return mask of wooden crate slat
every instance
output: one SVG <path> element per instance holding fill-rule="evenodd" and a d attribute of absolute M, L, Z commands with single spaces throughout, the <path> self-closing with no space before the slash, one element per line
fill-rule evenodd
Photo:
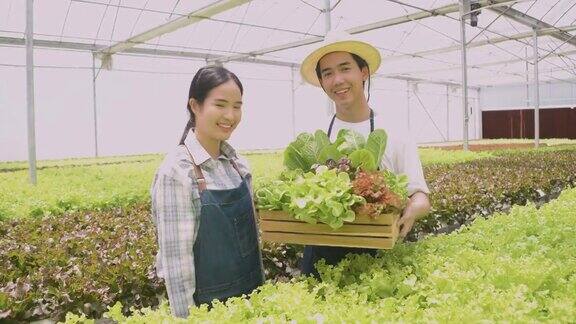
<path fill-rule="evenodd" d="M 399 214 L 387 214 L 373 219 L 367 216 L 357 215 L 356 220 L 351 223 L 345 223 L 341 228 L 334 230 L 325 224 L 310 224 L 300 220 L 295 219 L 286 212 L 280 211 L 259 211 L 260 227 L 262 234 L 262 239 L 271 242 L 299 244 L 365 248 L 386 249 L 390 249 L 393 247 L 399 232 L 397 225 Z"/>
<path fill-rule="evenodd" d="M 356 224 L 375 225 L 392 225 L 399 215 L 393 214 L 384 214 L 379 216 L 374 219 L 368 216 L 364 215 L 359 215 L 357 214 L 354 222 L 352 222 Z M 286 212 L 282 211 L 278 211 L 260 210 L 259 215 L 260 219 L 265 220 L 277 220 L 297 222 L 302 222 L 302 221 L 295 219 L 290 215 Z M 350 224 L 349 222 L 344 224 Z"/>
<path fill-rule="evenodd" d="M 310 234 L 294 233 L 262 232 L 262 240 L 280 243 L 287 243 L 309 245 L 339 246 L 344 247 L 374 248 L 375 249 L 392 249 L 395 243 L 395 238 L 371 237 L 343 236 L 326 235 Z"/>
<path fill-rule="evenodd" d="M 260 227 L 261 231 L 274 232 L 301 233 L 316 234 L 323 234 L 339 236 L 360 236 L 383 237 L 393 237 L 396 230 L 394 226 L 386 225 L 367 225 L 351 223 L 348 223 L 344 226 L 336 230 L 334 230 L 325 224 L 310 224 L 301 222 L 270 220 L 262 220 L 260 223 Z"/>
<path fill-rule="evenodd" d="M 392 237 L 395 239 L 397 239 L 399 235 L 399 225 L 398 227 L 399 216 L 397 216 L 393 222 L 392 229 Z"/>

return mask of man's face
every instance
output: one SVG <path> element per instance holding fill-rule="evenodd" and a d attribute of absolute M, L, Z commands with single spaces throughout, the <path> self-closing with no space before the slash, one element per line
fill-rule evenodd
<path fill-rule="evenodd" d="M 358 65 L 349 52 L 332 52 L 322 57 L 319 62 L 320 72 L 321 77 L 320 82 L 324 90 L 327 94 L 335 103 L 337 107 L 351 107 L 361 103 L 362 98 L 364 98 L 363 83 L 368 77 L 368 68 L 360 69 Z"/>

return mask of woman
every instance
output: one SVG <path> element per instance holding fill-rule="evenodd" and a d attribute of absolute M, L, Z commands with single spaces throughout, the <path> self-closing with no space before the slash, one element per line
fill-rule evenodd
<path fill-rule="evenodd" d="M 251 195 L 251 177 L 247 164 L 226 141 L 230 136 L 241 120 L 243 87 L 236 75 L 222 67 L 210 66 L 198 70 L 191 83 L 187 107 L 190 117 L 177 149 L 166 156 L 155 176 L 151 191 L 153 216 L 156 225 L 159 250 L 156 261 L 158 276 L 164 278 L 172 311 L 175 316 L 188 317 L 188 306 L 209 303 L 214 299 L 223 301 L 230 297 L 249 293 L 263 283 L 262 263 Z"/>

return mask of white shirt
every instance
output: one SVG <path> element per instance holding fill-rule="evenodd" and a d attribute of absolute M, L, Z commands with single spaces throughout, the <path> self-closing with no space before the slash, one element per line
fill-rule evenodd
<path fill-rule="evenodd" d="M 387 144 L 380 168 L 389 170 L 397 174 L 404 174 L 408 176 L 408 192 L 409 196 L 419 191 L 428 194 L 430 193 L 429 189 L 424 178 L 422 167 L 416 144 L 407 132 L 393 125 L 381 116 L 375 113 L 374 120 L 374 129 L 384 129 L 388 136 Z M 340 129 L 347 129 L 355 131 L 367 138 L 370 133 L 370 120 L 354 123 L 346 122 L 339 119 L 335 118 L 330 138 L 333 143 Z"/>

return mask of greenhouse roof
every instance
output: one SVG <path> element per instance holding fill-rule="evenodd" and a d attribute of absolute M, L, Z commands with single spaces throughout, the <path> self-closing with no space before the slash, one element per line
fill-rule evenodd
<path fill-rule="evenodd" d="M 34 36 L 38 47 L 51 47 L 72 50 L 87 50 L 98 52 L 100 57 L 130 53 L 184 57 L 210 62 L 251 61 L 255 63 L 288 66 L 297 66 L 314 44 L 322 40 L 327 28 L 326 7 L 330 3 L 330 29 L 345 30 L 378 47 L 384 60 L 378 73 L 380 77 L 426 81 L 435 83 L 458 84 L 461 80 L 461 46 L 458 2 L 453 0 L 394 0 L 380 1 L 358 0 L 300 0 L 296 1 L 246 0 L 197 0 L 193 1 L 171 0 L 54 0 L 35 2 Z M 507 0 L 479 0 L 481 7 L 477 27 L 466 26 L 469 86 L 476 86 L 526 82 L 527 71 L 533 63 L 533 39 L 534 29 L 538 30 L 539 68 L 541 81 L 549 81 L 573 79 L 576 74 L 574 55 L 576 51 L 576 2 L 568 0 L 511 1 Z M 25 1 L 6 0 L 0 3 L 0 45 L 5 46 L 23 46 L 25 31 Z"/>

